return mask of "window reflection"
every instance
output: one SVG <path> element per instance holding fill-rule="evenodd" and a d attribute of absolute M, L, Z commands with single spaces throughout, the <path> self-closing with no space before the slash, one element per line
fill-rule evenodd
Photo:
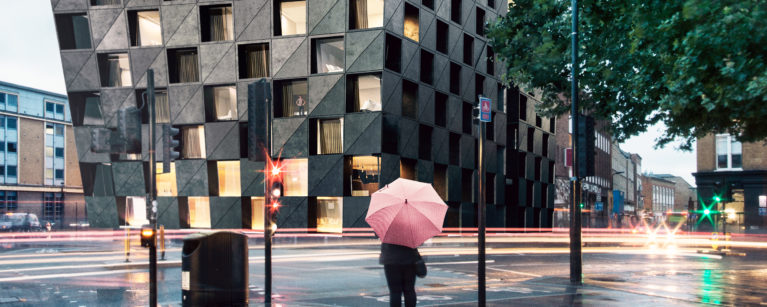
<path fill-rule="evenodd" d="M 155 10 L 149 11 L 135 11 L 129 12 L 129 17 L 131 41 L 131 46 L 153 46 L 162 45 L 162 38 L 159 11 Z"/>
<path fill-rule="evenodd" d="M 341 233 L 343 229 L 342 198 L 338 197 L 317 197 L 317 232 L 326 232 Z"/>
<path fill-rule="evenodd" d="M 351 175 L 351 196 L 368 196 L 379 189 L 379 181 L 380 157 L 372 156 L 357 156 L 352 158 L 351 164 L 352 168 Z"/>
<path fill-rule="evenodd" d="M 101 83 L 102 87 L 128 87 L 132 85 L 129 58 L 127 53 L 119 53 L 115 54 L 98 54 L 98 61 Z"/>
<path fill-rule="evenodd" d="M 140 226 L 144 225 L 149 224 L 146 213 L 146 199 L 143 197 L 128 196 L 130 197 L 126 197 L 126 223 L 130 226 Z"/>
<path fill-rule="evenodd" d="M 283 168 L 283 191 L 285 196 L 308 196 L 308 159 L 285 159 L 281 161 Z"/>
<path fill-rule="evenodd" d="M 344 69 L 344 42 L 343 38 L 329 38 L 325 39 L 319 39 L 313 40 L 313 60 L 312 73 L 323 73 L 342 72 Z"/>
<path fill-rule="evenodd" d="M 202 159 L 206 158 L 204 126 L 200 125 L 200 126 L 183 127 L 181 130 L 182 136 L 182 143 L 181 141 L 182 149 L 181 156 L 185 159 Z"/>
<path fill-rule="evenodd" d="M 191 228 L 211 228 L 209 197 L 188 197 L 188 223 Z"/>
<path fill-rule="evenodd" d="M 378 74 L 373 74 L 371 75 L 364 75 L 350 76 L 347 84 L 348 94 L 347 98 L 350 104 L 349 111 L 353 112 L 366 111 L 381 111 L 381 76 Z"/>
<path fill-rule="evenodd" d="M 206 121 L 218 121 L 237 120 L 237 110 L 236 91 L 234 86 L 213 86 L 211 87 L 205 87 L 204 91 L 204 95 L 206 110 Z"/>
<path fill-rule="evenodd" d="M 177 186 L 175 168 L 175 163 L 171 161 L 170 168 L 170 173 L 162 173 L 163 168 L 162 163 L 156 163 L 156 188 L 158 196 L 177 196 Z"/>
<path fill-rule="evenodd" d="M 279 7 L 279 15 L 280 23 L 279 28 L 275 30 L 277 36 L 284 35 L 306 34 L 306 1 L 293 1 L 281 0 Z"/>

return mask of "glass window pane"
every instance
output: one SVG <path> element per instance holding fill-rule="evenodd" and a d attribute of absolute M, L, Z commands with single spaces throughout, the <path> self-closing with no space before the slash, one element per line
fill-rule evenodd
<path fill-rule="evenodd" d="M 202 159 L 206 158 L 204 126 L 195 126 L 191 127 L 183 127 L 181 131 L 182 133 L 182 139 L 181 143 L 182 149 L 181 156 L 185 159 Z"/>
<path fill-rule="evenodd" d="M 162 38 L 159 11 L 142 11 L 137 13 L 137 24 L 138 28 L 137 37 L 138 46 L 147 46 L 162 45 Z"/>
<path fill-rule="evenodd" d="M 214 87 L 206 87 L 204 93 L 206 109 L 206 121 L 218 121 L 237 120 L 238 115 L 237 110 L 236 90 L 234 86 L 216 86 Z"/>
<path fill-rule="evenodd" d="M 734 168 L 741 168 L 742 166 L 742 145 L 740 142 L 736 141 L 732 137 L 731 150 L 731 160 L 732 164 L 731 167 Z"/>
<path fill-rule="evenodd" d="M 200 11 L 200 15 L 202 27 L 202 42 L 213 41 L 233 40 L 233 27 L 232 10 L 231 6 L 227 5 L 225 6 L 221 6 L 201 7 Z"/>
<path fill-rule="evenodd" d="M 280 1 L 280 33 L 276 35 L 287 35 L 306 34 L 306 1 Z"/>
<path fill-rule="evenodd" d="M 274 113 L 276 118 L 277 117 L 306 116 L 306 112 L 308 85 L 306 80 L 297 80 L 293 81 L 287 81 L 278 83 L 275 94 L 281 98 L 275 100 Z"/>
<path fill-rule="evenodd" d="M 281 161 L 283 168 L 283 188 L 285 196 L 308 196 L 308 159 L 285 159 Z"/>
<path fill-rule="evenodd" d="M 6 110 L 16 112 L 17 110 L 18 96 L 16 95 L 8 94 L 7 97 L 7 105 Z"/>
<path fill-rule="evenodd" d="M 115 54 L 98 54 L 98 63 L 101 80 L 101 85 L 105 87 L 128 87 L 132 85 L 129 58 L 127 53 L 119 53 Z"/>
<path fill-rule="evenodd" d="M 350 85 L 352 88 L 351 94 L 354 96 L 352 98 L 355 104 L 354 109 L 355 112 L 364 110 L 369 111 L 381 111 L 382 107 L 381 100 L 381 79 L 380 75 L 359 75 Z"/>
<path fill-rule="evenodd" d="M 54 153 L 54 151 L 53 147 L 46 147 L 45 150 L 45 156 L 48 157 L 53 157 Z"/>
<path fill-rule="evenodd" d="M 188 221 L 191 228 L 211 228 L 210 214 L 209 197 L 188 197 L 188 207 L 189 219 Z"/>
<path fill-rule="evenodd" d="M 63 179 L 64 175 L 64 171 L 61 169 L 56 169 L 55 172 L 55 179 Z"/>
<path fill-rule="evenodd" d="M 143 197 L 128 196 L 130 197 L 126 197 L 126 219 L 126 223 L 131 226 L 140 226 L 145 225 L 150 223 L 147 218 L 146 209 L 146 199 Z"/>
<path fill-rule="evenodd" d="M 318 39 L 314 40 L 314 44 L 313 73 L 321 73 L 342 72 L 344 69 L 344 42 L 343 38 L 330 38 L 326 39 Z"/>
<path fill-rule="evenodd" d="M 716 137 L 716 144 L 717 164 L 717 168 L 728 168 L 728 135 L 721 135 Z"/>
<path fill-rule="evenodd" d="M 258 230 L 264 230 L 264 197 L 251 197 L 251 229 Z"/>
<path fill-rule="evenodd" d="M 417 42 L 419 41 L 419 10 L 414 6 L 405 3 L 404 29 L 404 33 L 403 31 L 405 37 Z"/>
<path fill-rule="evenodd" d="M 240 161 L 217 161 L 218 177 L 219 196 L 241 196 L 240 177 Z"/>
<path fill-rule="evenodd" d="M 337 119 L 325 119 L 317 121 L 319 126 L 317 139 L 318 141 L 317 147 L 319 150 L 318 154 L 338 154 L 343 152 L 343 136 L 342 132 L 343 126 L 343 118 Z"/>
<path fill-rule="evenodd" d="M 343 216 L 342 211 L 343 205 L 342 198 L 338 197 L 317 197 L 317 232 L 326 232 L 341 233 L 343 229 Z"/>
<path fill-rule="evenodd" d="M 175 163 L 171 161 L 170 168 L 170 173 L 162 173 L 163 168 L 161 163 L 156 163 L 156 188 L 158 196 L 177 196 L 177 184 L 175 170 Z"/>
<path fill-rule="evenodd" d="M 241 45 L 238 47 L 239 51 L 239 66 L 240 78 L 258 78 L 269 77 L 269 44 L 251 44 L 249 45 Z"/>
<path fill-rule="evenodd" d="M 382 27 L 383 23 L 384 0 L 350 0 L 350 29 L 360 29 Z"/>
<path fill-rule="evenodd" d="M 371 194 L 379 189 L 379 173 L 380 157 L 372 156 L 357 156 L 352 158 L 352 175 L 351 173 L 352 196 L 370 196 Z"/>

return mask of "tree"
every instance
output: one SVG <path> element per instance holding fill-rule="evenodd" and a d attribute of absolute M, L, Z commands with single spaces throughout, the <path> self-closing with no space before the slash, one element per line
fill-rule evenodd
<path fill-rule="evenodd" d="M 730 133 L 745 142 L 767 139 L 767 64 L 767 0 L 581 0 L 580 5 L 579 44 L 579 107 L 599 118 L 610 120 L 610 131 L 620 141 L 644 131 L 653 124 L 663 122 L 669 129 L 656 141 L 658 147 L 677 139 L 684 141 L 680 148 L 690 150 L 693 140 L 711 133 Z M 489 24 L 487 35 L 497 57 L 506 67 L 505 81 L 527 92 L 537 89 L 543 93 L 539 111 L 547 115 L 561 114 L 569 111 L 571 52 L 571 19 L 570 0 L 514 0 L 510 5 L 508 14 Z"/>

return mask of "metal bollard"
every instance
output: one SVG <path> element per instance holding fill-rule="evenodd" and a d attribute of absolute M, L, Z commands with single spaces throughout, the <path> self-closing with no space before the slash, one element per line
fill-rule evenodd
<path fill-rule="evenodd" d="M 130 254 L 130 248 L 129 233 L 129 229 L 125 227 L 124 247 L 125 251 L 125 262 L 130 262 L 129 258 Z"/>
<path fill-rule="evenodd" d="M 160 225 L 159 234 L 160 245 L 161 253 L 161 260 L 165 260 L 165 246 L 164 229 L 164 225 Z"/>

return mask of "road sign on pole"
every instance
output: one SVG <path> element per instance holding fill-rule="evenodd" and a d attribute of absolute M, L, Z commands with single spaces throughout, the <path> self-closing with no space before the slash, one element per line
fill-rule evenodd
<path fill-rule="evenodd" d="M 479 117 L 481 122 L 491 122 L 492 120 L 492 116 L 491 99 L 489 98 L 480 96 L 479 98 L 480 108 L 480 115 Z"/>

